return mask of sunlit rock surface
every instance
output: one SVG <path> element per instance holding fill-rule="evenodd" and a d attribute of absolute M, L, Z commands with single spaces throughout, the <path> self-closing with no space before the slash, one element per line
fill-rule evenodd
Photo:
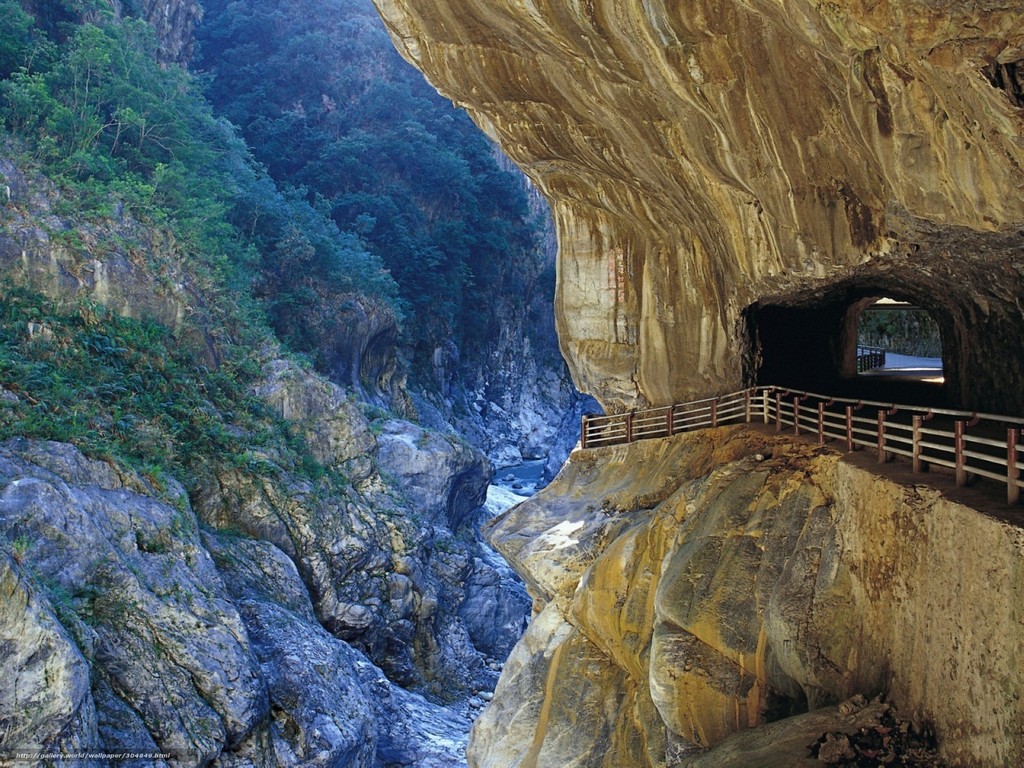
<path fill-rule="evenodd" d="M 0 557 L 0 679 L 7 681 L 0 692 L 0 712 L 5 713 L 3 742 L 8 748 L 17 747 L 26 751 L 56 751 L 77 752 L 95 741 L 97 731 L 96 712 L 90 690 L 88 664 L 38 588 L 16 560 L 5 554 Z M 26 536 L 18 547 L 18 557 L 23 561 L 33 542 Z"/>
<path fill-rule="evenodd" d="M 1009 383 L 1023 361 L 1017 339 L 1021 318 L 1024 155 L 1019 64 L 1024 58 L 1020 4 L 989 0 L 978 2 L 754 0 L 515 2 L 508 0 L 376 0 L 399 48 L 445 94 L 465 106 L 551 200 L 560 244 L 557 308 L 561 344 L 579 386 L 616 410 L 643 401 L 660 404 L 732 389 L 756 377 L 785 378 L 798 361 L 816 372 L 815 386 L 849 373 L 853 352 L 846 320 L 852 302 L 867 296 L 893 295 L 918 303 L 934 315 L 942 332 L 949 402 L 993 411 L 1024 411 L 1024 394 Z"/>
<path fill-rule="evenodd" d="M 954 765 L 1015 765 L 1024 760 L 1024 682 L 1020 654 L 1024 644 L 1024 531 L 945 499 L 934 488 L 898 485 L 842 460 L 834 451 L 736 427 L 576 454 L 552 485 L 495 521 L 491 539 L 523 576 L 540 610 L 506 664 L 492 703 L 474 729 L 470 747 L 471 767 L 672 766 L 721 742 L 732 733 L 839 702 L 855 694 L 888 694 L 906 716 L 935 728 L 944 757 Z M 771 741 L 748 741 L 770 754 Z M 717 765 L 711 751 L 702 765 Z"/>
<path fill-rule="evenodd" d="M 180 247 L 167 232 L 143 226 L 118 205 L 112 218 L 85 220 L 60 210 L 60 196 L 54 184 L 36 174 L 26 172 L 5 155 L 0 156 L 0 191 L 6 198 L 0 230 L 0 269 L 7 284 L 27 287 L 59 302 L 94 301 L 123 316 L 154 321 L 182 334 L 183 340 L 211 365 L 218 365 L 219 353 L 207 332 L 211 326 L 197 282 Z"/>
<path fill-rule="evenodd" d="M 941 329 L 945 382 L 936 402 L 991 412 L 1024 413 L 1022 330 L 1024 326 L 1024 121 L 1021 113 L 1024 25 L 1018 2 L 742 0 L 643 1 L 375 0 L 399 50 L 442 92 L 469 111 L 551 200 L 559 242 L 556 312 L 562 348 L 578 385 L 612 411 L 720 394 L 756 382 L 829 392 L 852 383 L 858 314 L 874 297 L 891 296 L 926 308 Z M 849 694 L 888 691 L 915 719 L 934 723 L 948 760 L 969 766 L 1024 762 L 1020 674 L 1022 533 L 948 502 L 931 490 L 896 486 L 808 448 L 773 445 L 760 463 L 758 439 L 720 433 L 577 455 L 553 486 L 509 513 L 494 529 L 494 539 L 526 581 L 541 610 L 506 668 L 494 702 L 475 729 L 469 760 L 476 766 L 672 765 L 746 727 L 838 701 Z"/>

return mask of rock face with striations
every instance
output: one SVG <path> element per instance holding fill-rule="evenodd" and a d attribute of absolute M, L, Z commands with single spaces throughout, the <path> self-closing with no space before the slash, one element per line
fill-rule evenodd
<path fill-rule="evenodd" d="M 893 0 L 887 3 L 725 0 L 686 2 L 516 2 L 376 0 L 399 48 L 442 92 L 467 108 L 551 200 L 560 244 L 557 313 L 561 342 L 578 385 L 614 409 L 737 389 L 748 381 L 804 376 L 794 383 L 826 385 L 851 370 L 856 339 L 849 333 L 862 299 L 887 295 L 916 303 L 930 311 L 940 328 L 950 403 L 1012 413 L 1024 410 L 1024 395 L 1009 383 L 1022 364 L 1018 332 L 1024 322 L 1016 299 L 1023 289 L 1024 160 L 1021 107 L 1024 34 L 1016 3 Z"/>
<path fill-rule="evenodd" d="M 1024 413 L 1021 388 L 1024 275 L 1024 31 L 1019 5 L 1005 2 L 748 0 L 539 2 L 375 0 L 397 46 L 443 93 L 465 107 L 552 202 L 559 244 L 556 314 L 562 348 L 579 387 L 615 411 L 720 394 L 757 382 L 825 392 L 847 386 L 854 375 L 859 312 L 885 295 L 924 307 L 940 328 L 945 379 L 940 402 L 989 412 Z M 493 703 L 474 730 L 469 759 L 474 766 L 659 766 L 680 764 L 739 730 L 859 694 L 887 693 L 919 723 L 932 723 L 950 764 L 984 766 L 1024 762 L 1020 660 L 1023 553 L 1020 530 L 958 506 L 931 491 L 888 483 L 826 453 L 730 432 L 575 455 L 556 483 L 500 520 L 492 537 L 527 582 L 539 610 L 506 667 Z"/>
<path fill-rule="evenodd" d="M 474 726 L 469 764 L 478 768 L 577 767 L 633 768 L 681 765 L 737 731 L 841 702 L 856 694 L 888 694 L 916 723 L 932 725 L 949 765 L 1016 765 L 1024 758 L 1024 679 L 1019 661 L 1024 635 L 1020 608 L 1024 587 L 1024 531 L 946 499 L 937 490 L 887 481 L 841 459 L 834 451 L 730 426 L 675 438 L 574 453 L 564 471 L 541 493 L 508 512 L 493 525 L 491 538 L 525 580 L 539 610 L 506 664 L 492 704 Z M 794 766 L 793 754 L 779 755 L 766 735 L 758 766 Z M 745 765 L 716 758 L 712 748 L 701 765 Z M 820 730 L 839 729 L 837 717 Z"/>
<path fill-rule="evenodd" d="M 192 58 L 195 41 L 193 33 L 195 26 L 203 17 L 203 8 L 197 0 L 145 0 L 142 4 L 142 16 L 153 28 L 160 42 L 160 53 L 163 61 L 186 65 Z"/>
<path fill-rule="evenodd" d="M 397 576 L 389 562 L 371 563 L 347 588 L 372 592 L 376 580 L 394 597 L 396 578 L 403 579 L 409 604 L 433 601 L 425 623 L 411 610 L 407 616 L 393 615 L 385 603 L 363 608 L 369 621 L 347 642 L 324 628 L 333 624 L 323 597 L 314 605 L 320 571 L 309 574 L 318 555 L 301 518 L 286 519 L 297 505 L 279 511 L 281 525 L 290 523 L 298 541 L 291 557 L 271 540 L 245 537 L 204 525 L 179 485 L 158 491 L 142 476 L 81 455 L 71 444 L 14 439 L 0 443 L 0 540 L 8 552 L 0 560 L 0 672 L 8 683 L 0 694 L 1 743 L 7 751 L 90 753 L 98 756 L 82 765 L 104 766 L 103 753 L 157 754 L 164 758 L 139 758 L 128 765 L 336 765 L 355 766 L 420 765 L 444 768 L 461 764 L 463 726 L 456 714 L 393 684 L 357 644 L 397 668 L 406 665 L 408 682 L 421 682 L 432 664 L 452 694 L 473 674 L 471 646 L 460 644 L 453 591 L 413 551 L 405 554 L 415 579 Z M 418 643 L 433 650 L 395 661 L 396 652 L 378 648 L 403 620 Z M 256 506 L 250 503 L 238 511 L 241 520 Z M 379 638 L 358 637 L 372 626 Z M 350 531 L 344 546 L 356 542 Z"/>

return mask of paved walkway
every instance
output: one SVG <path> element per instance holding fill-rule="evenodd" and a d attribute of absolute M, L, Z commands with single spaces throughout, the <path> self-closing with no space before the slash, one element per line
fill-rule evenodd
<path fill-rule="evenodd" d="M 861 449 L 849 453 L 836 443 L 827 443 L 824 448 L 836 451 L 843 459 L 862 469 L 890 480 L 906 487 L 924 486 L 938 490 L 945 498 L 976 510 L 989 517 L 1019 528 L 1024 528 L 1024 506 L 1010 506 L 1006 505 L 1005 488 L 997 483 L 981 478 L 969 485 L 960 487 L 956 485 L 953 471 L 938 466 L 926 473 L 914 474 L 910 462 L 899 460 L 880 464 L 874 451 Z M 817 438 L 809 433 L 794 437 L 790 431 L 786 436 L 790 439 L 817 445 Z M 746 426 L 759 432 L 776 434 L 774 426 L 755 423 Z"/>

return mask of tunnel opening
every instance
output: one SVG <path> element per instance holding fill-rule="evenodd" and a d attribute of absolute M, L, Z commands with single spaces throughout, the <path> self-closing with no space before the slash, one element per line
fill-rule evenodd
<path fill-rule="evenodd" d="M 895 377 L 918 380 L 925 383 L 944 383 L 941 334 L 938 325 L 929 313 L 913 303 L 887 297 L 874 300 L 865 298 L 857 319 L 857 376 L 874 377 Z"/>
<path fill-rule="evenodd" d="M 748 307 L 745 314 L 749 344 L 747 379 L 751 384 L 783 386 L 797 390 L 875 401 L 942 407 L 955 407 L 946 372 L 953 331 L 952 322 L 935 309 L 927 296 L 913 294 L 890 285 L 848 284 L 831 287 L 823 292 L 763 300 Z M 883 351 L 889 363 L 875 361 L 865 366 L 865 347 Z M 922 354 L 905 354 L 908 349 Z M 896 311 L 907 314 L 892 317 Z"/>

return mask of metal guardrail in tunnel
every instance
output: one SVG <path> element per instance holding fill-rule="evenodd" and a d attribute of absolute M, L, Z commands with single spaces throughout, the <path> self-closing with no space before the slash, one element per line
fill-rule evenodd
<path fill-rule="evenodd" d="M 819 444 L 838 440 L 849 453 L 860 448 L 874 450 L 881 464 L 898 457 L 910 460 L 914 473 L 925 473 L 933 466 L 952 470 L 957 486 L 965 486 L 975 476 L 1006 484 L 1007 504 L 1018 504 L 1024 484 L 1019 473 L 1024 460 L 1024 446 L 1020 442 L 1024 419 L 999 415 L 839 398 L 773 386 L 760 386 L 712 398 L 612 415 L 583 415 L 580 447 L 588 449 L 672 436 L 679 433 L 730 424 L 759 422 L 774 424 L 777 433 L 790 428 L 794 435 L 816 436 Z"/>
<path fill-rule="evenodd" d="M 858 374 L 872 369 L 884 367 L 886 362 L 886 350 L 882 348 L 862 346 L 858 346 L 856 352 L 856 367 Z"/>

